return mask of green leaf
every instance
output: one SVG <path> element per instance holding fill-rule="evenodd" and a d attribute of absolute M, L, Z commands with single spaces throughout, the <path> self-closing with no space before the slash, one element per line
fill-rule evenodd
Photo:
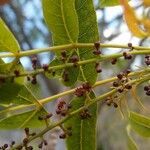
<path fill-rule="evenodd" d="M 58 70 L 54 70 L 51 71 L 49 72 L 45 72 L 45 74 L 48 78 L 52 79 L 50 78 L 60 78 L 62 73 L 62 69 Z M 62 61 L 56 57 L 57 58 L 55 58 L 50 62 L 49 67 L 55 66 L 62 65 Z M 53 71 L 56 73 L 53 75 Z"/>
<path fill-rule="evenodd" d="M 66 139 L 66 143 L 68 150 L 72 149 L 73 148 L 75 150 L 95 150 L 96 148 L 96 127 L 97 109 L 97 104 L 95 104 L 88 109 L 91 115 L 91 118 L 83 119 L 81 121 L 81 118 L 79 114 L 78 114 L 74 116 L 65 123 L 65 127 L 72 127 L 72 136 L 71 136 Z M 71 102 L 72 107 L 72 111 L 73 111 L 80 108 L 80 107 L 84 106 L 85 102 L 87 99 L 84 97 L 75 97 Z M 92 93 L 90 96 L 91 100 L 92 99 L 96 96 Z"/>
<path fill-rule="evenodd" d="M 45 19 L 49 29 L 52 32 L 53 36 L 54 45 L 60 45 L 64 44 L 77 42 L 78 36 L 78 21 L 75 9 L 75 0 L 43 0 L 43 10 Z"/>
<path fill-rule="evenodd" d="M 1 31 L 0 36 L 0 51 L 5 51 L 5 52 L 9 51 L 10 52 L 17 53 L 20 49 L 19 45 L 17 41 L 11 32 L 5 24 L 1 18 L 0 19 L 0 33 Z"/>
<path fill-rule="evenodd" d="M 12 103 L 15 104 L 28 104 L 37 103 L 38 99 L 41 99 L 41 90 L 38 84 L 34 85 L 33 86 L 30 82 L 30 84 L 26 84 L 22 87 L 17 96 L 13 99 Z"/>
<path fill-rule="evenodd" d="M 128 124 L 127 129 L 127 142 L 128 150 L 138 150 L 137 146 L 135 142 L 132 138 L 130 134 L 130 126 Z"/>
<path fill-rule="evenodd" d="M 135 132 L 144 137 L 150 137 L 150 118 L 134 112 L 130 112 L 129 117 L 129 123 L 131 127 Z"/>
<path fill-rule="evenodd" d="M 39 87 L 38 85 L 34 85 L 34 86 L 30 84 L 31 85 L 24 85 L 18 93 L 12 98 L 11 99 L 11 105 L 4 108 L 0 111 L 0 119 L 1 117 L 0 124 L 0 128 L 3 129 L 10 129 L 28 127 L 32 128 L 37 127 L 41 127 L 46 124 L 45 123 L 44 121 L 42 122 L 38 120 L 38 117 L 47 114 L 46 110 L 44 108 L 40 102 L 39 100 L 40 98 L 39 91 Z M 21 109 L 17 109 L 20 107 L 21 107 Z M 33 107 L 28 107 L 28 106 L 32 106 Z M 2 103 L 1 101 L 0 103 Z"/>
<path fill-rule="evenodd" d="M 74 67 L 65 68 L 63 72 L 62 73 L 62 83 L 63 81 L 64 85 L 69 86 L 71 86 L 75 84 L 78 79 L 79 73 L 80 73 L 80 69 L 79 66 L 72 66 Z M 70 56 L 77 55 L 77 56 L 79 55 L 75 52 Z M 65 79 L 66 77 L 67 79 L 68 80 Z M 69 60 L 68 62 L 70 62 Z M 66 74 L 68 75 L 65 75 Z"/>
<path fill-rule="evenodd" d="M 39 128 L 43 126 L 44 124 L 45 126 L 45 122 L 43 121 L 38 120 L 38 117 L 41 116 L 48 114 L 44 111 L 46 110 L 41 109 L 43 110 L 38 111 L 38 110 L 29 111 L 24 113 L 16 114 L 18 115 L 13 115 L 9 117 L 7 117 L 4 119 L 0 120 L 0 129 L 15 129 L 27 127 L 33 128 L 37 127 L 35 128 L 39 127 Z"/>
<path fill-rule="evenodd" d="M 78 20 L 75 8 L 75 0 L 52 0 L 43 0 L 43 11 L 45 19 L 49 29 L 52 33 L 54 45 L 60 45 L 72 43 L 76 43 L 78 39 L 79 30 L 78 25 Z M 63 82 L 66 86 L 70 86 L 74 85 L 77 80 L 79 73 L 79 68 L 74 68 L 76 69 L 70 68 L 72 69 L 67 69 L 70 79 L 68 81 L 64 82 Z M 69 61 L 69 57 L 74 53 L 75 49 L 73 49 L 66 53 L 69 53 L 68 59 Z M 61 52 L 59 51 L 60 52 L 56 52 L 56 54 L 59 58 Z M 73 78 L 72 74 L 73 72 L 74 76 Z M 62 65 L 62 62 L 61 63 Z M 63 80 L 63 77 L 62 78 Z"/>
<path fill-rule="evenodd" d="M 93 2 L 92 0 L 76 0 L 76 7 L 79 23 L 79 33 L 78 42 L 81 43 L 93 43 L 97 41 L 99 41 L 99 36 L 97 23 L 96 18 L 96 14 L 94 9 Z M 82 66 L 81 68 L 81 72 L 80 74 L 84 77 L 82 78 L 92 84 L 94 84 L 96 81 L 97 77 L 97 73 L 95 67 L 95 63 L 90 63 L 92 64 L 87 64 Z M 84 60 L 92 58 L 96 57 L 93 54 L 93 48 L 82 48 L 78 50 L 80 51 L 79 52 L 80 60 Z"/>
<path fill-rule="evenodd" d="M 120 5 L 120 4 L 119 0 L 98 0 L 100 1 L 100 5 L 101 9 L 103 7 L 108 7 Z"/>
<path fill-rule="evenodd" d="M 11 104 L 14 98 L 16 98 L 16 97 L 21 89 L 22 85 L 15 83 L 8 82 L 4 83 L 1 87 L 0 85 L 0 103 L 3 104 Z"/>
<path fill-rule="evenodd" d="M 100 0 L 100 7 L 106 7 L 111 6 L 115 6 L 120 4 L 119 1 L 120 0 Z"/>
<path fill-rule="evenodd" d="M 1 58 L 0 61 L 0 74 L 1 74 L 9 72 L 12 66 L 12 63 L 4 63 L 4 62 Z"/>

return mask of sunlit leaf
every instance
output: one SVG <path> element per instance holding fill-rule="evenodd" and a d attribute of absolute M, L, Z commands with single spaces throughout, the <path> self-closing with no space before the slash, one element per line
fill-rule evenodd
<path fill-rule="evenodd" d="M 99 0 L 100 2 L 99 1 L 100 5 L 101 9 L 103 7 L 107 7 L 120 5 L 120 4 L 119 0 Z"/>
<path fill-rule="evenodd" d="M 5 24 L 1 18 L 0 19 L 0 51 L 4 51 L 9 52 L 7 51 L 15 53 L 19 51 L 20 49 L 19 45 L 17 41 L 11 32 Z"/>
<path fill-rule="evenodd" d="M 99 0 L 100 2 L 100 7 L 104 7 L 113 6 L 119 5 L 119 0 Z"/>
<path fill-rule="evenodd" d="M 140 38 L 144 38 L 145 37 L 149 35 L 141 29 L 140 29 L 137 17 L 136 16 L 134 9 L 128 4 L 127 0 L 120 0 L 120 2 L 122 5 L 124 9 L 124 15 L 127 25 L 129 29 L 133 35 Z"/>
<path fill-rule="evenodd" d="M 144 137 L 150 137 L 150 118 L 134 112 L 130 112 L 129 115 L 129 123 L 132 129 L 140 135 Z"/>

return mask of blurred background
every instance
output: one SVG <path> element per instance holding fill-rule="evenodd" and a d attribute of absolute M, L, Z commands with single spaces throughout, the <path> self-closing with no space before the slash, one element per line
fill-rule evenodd
<path fill-rule="evenodd" d="M 9 28 L 13 33 L 19 42 L 20 46 L 23 51 L 31 49 L 49 47 L 47 46 L 52 46 L 51 34 L 49 33 L 43 18 L 41 0 L 10 0 L 9 3 L 0 6 L 0 16 L 5 22 Z M 140 39 L 133 37 L 128 30 L 127 26 L 124 22 L 122 15 L 122 8 L 119 6 L 105 8 L 101 8 L 98 0 L 94 0 L 95 10 L 96 8 L 97 19 L 100 35 L 101 42 L 110 43 L 126 44 L 132 42 L 134 45 L 149 46 L 150 39 Z M 99 106 L 99 112 L 97 128 L 97 133 L 98 141 L 97 139 L 98 150 L 126 150 L 126 121 L 122 116 L 118 109 L 114 109 L 113 107 L 109 107 L 101 103 Z M 132 60 L 127 62 L 122 59 L 120 59 L 118 64 L 114 66 L 107 62 L 102 63 L 103 71 L 99 78 L 101 80 L 110 77 L 125 69 L 138 70 L 140 65 L 144 65 L 144 57 L 140 56 L 135 56 Z M 60 92 L 66 89 L 61 84 L 58 80 L 52 80 L 48 79 L 42 74 L 38 76 L 38 82 L 40 85 L 42 91 L 41 93 L 41 97 L 46 97 Z M 49 142 L 49 146 L 43 149 L 52 150 L 66 150 L 63 140 L 60 140 L 57 135 L 58 130 L 55 130 L 47 134 L 47 138 Z M 19 142 L 23 134 L 19 131 L 0 131 L 0 145 L 7 143 L 12 140 L 15 140 Z M 131 94 L 125 96 L 125 101 L 128 101 L 128 106 L 132 109 L 150 116 L 150 112 L 142 110 L 134 99 Z M 141 150 L 150 150 L 150 140 L 142 138 L 134 133 L 134 138 Z M 38 65 L 47 64 L 53 59 L 54 55 L 53 53 L 43 53 L 38 55 Z M 142 0 L 132 0 L 131 5 L 135 8 L 138 15 L 142 16 L 144 7 L 142 5 Z M 150 106 L 149 100 L 147 96 L 143 94 L 142 86 L 137 89 L 138 96 L 142 97 L 142 102 L 149 110 Z M 21 61 L 26 70 L 32 70 L 31 63 L 31 58 L 27 57 L 22 57 Z M 103 93 L 109 85 L 107 85 L 96 89 L 97 94 Z M 114 53 L 113 49 L 103 49 L 103 54 L 109 54 Z M 55 103 L 51 103 L 53 104 L 47 106 L 50 111 L 53 111 Z M 146 12 L 148 17 L 150 17 L 150 8 L 147 8 Z M 122 50 L 121 49 L 117 49 L 115 52 L 116 53 Z M 9 59 L 5 59 L 5 61 L 9 61 Z M 37 144 L 36 140 L 33 144 Z"/>

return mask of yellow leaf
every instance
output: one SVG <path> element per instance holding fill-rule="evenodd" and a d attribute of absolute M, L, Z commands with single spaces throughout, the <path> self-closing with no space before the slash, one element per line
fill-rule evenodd
<path fill-rule="evenodd" d="M 146 18 L 145 18 L 141 20 L 141 22 L 143 25 L 146 31 L 150 34 L 150 19 Z"/>
<path fill-rule="evenodd" d="M 144 6 L 149 7 L 150 5 L 150 0 L 143 0 L 143 2 Z"/>
<path fill-rule="evenodd" d="M 120 0 L 120 2 L 124 9 L 124 17 L 126 21 L 128 27 L 132 34 L 137 37 L 142 38 L 146 37 L 148 34 L 142 30 L 140 29 L 139 25 L 138 20 L 135 13 L 133 8 L 129 5 L 127 0 Z"/>

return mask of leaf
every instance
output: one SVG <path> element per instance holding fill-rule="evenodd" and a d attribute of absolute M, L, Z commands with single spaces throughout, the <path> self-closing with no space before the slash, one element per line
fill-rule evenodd
<path fill-rule="evenodd" d="M 43 11 L 46 23 L 47 23 L 49 29 L 52 33 L 54 45 L 59 45 L 72 43 L 76 43 L 78 39 L 79 30 L 78 25 L 78 20 L 75 8 L 75 0 L 52 0 L 43 0 Z M 70 68 L 72 69 L 67 69 L 68 73 L 70 77 L 68 81 L 64 82 L 63 83 L 67 86 L 69 86 L 74 85 L 77 80 L 79 73 L 79 68 L 74 68 L 76 69 Z M 75 49 L 71 50 L 70 49 L 68 59 L 69 61 L 69 57 L 74 53 Z M 60 52 L 56 52 L 56 54 L 59 58 L 61 52 L 59 51 Z M 74 77 L 72 76 L 72 70 L 74 74 Z M 63 77 L 62 78 L 63 80 Z"/>
<path fill-rule="evenodd" d="M 8 51 L 13 53 L 17 53 L 20 49 L 19 45 L 17 41 L 11 32 L 5 24 L 1 18 L 0 19 L 0 33 L 1 31 L 0 38 L 0 51 L 4 51 L 6 52 Z"/>
<path fill-rule="evenodd" d="M 139 105 L 139 107 L 140 105 L 142 109 L 145 110 L 146 110 L 145 106 L 143 105 L 136 91 L 137 90 L 137 86 L 141 83 L 140 82 L 132 86 L 131 92 L 132 96 Z"/>
<path fill-rule="evenodd" d="M 99 0 L 100 2 L 100 6 L 101 8 L 106 7 L 108 7 L 120 5 L 120 4 L 119 0 Z"/>
<path fill-rule="evenodd" d="M 14 104 L 28 104 L 37 103 L 38 99 L 42 98 L 41 97 L 41 89 L 40 89 L 38 84 L 34 85 L 33 86 L 30 82 L 30 84 L 25 84 L 21 89 L 16 97 L 12 102 Z"/>
<path fill-rule="evenodd" d="M 95 104 L 88 109 L 92 117 L 90 118 L 81 120 L 81 118 L 79 114 L 77 114 L 70 119 L 65 123 L 65 127 L 72 127 L 72 136 L 68 137 L 66 140 L 67 149 L 69 150 L 73 148 L 75 150 L 95 150 L 96 148 L 96 127 L 97 109 L 97 104 Z M 87 99 L 84 97 L 75 97 L 71 102 L 72 107 L 72 111 L 73 111 L 83 106 L 84 106 L 84 104 Z M 96 96 L 92 93 L 90 96 L 91 100 L 92 99 Z"/>
<path fill-rule="evenodd" d="M 101 9 L 102 7 L 106 7 L 113 6 L 120 5 L 119 0 L 98 0 L 100 1 L 100 5 Z"/>
<path fill-rule="evenodd" d="M 4 83 L 1 83 L 0 81 L 0 102 L 1 106 L 3 104 L 9 104 L 13 103 L 14 99 L 16 99 L 16 97 L 23 86 L 24 82 L 24 77 L 18 77 L 16 78 L 11 78 L 5 79 Z M 4 63 L 1 59 L 0 68 L 0 74 L 4 75 L 2 74 L 8 75 L 13 74 L 11 73 L 15 71 L 13 70 L 18 70 L 19 72 L 23 72 L 23 68 L 21 64 L 16 64 L 15 59 L 13 62 L 9 63 Z"/>
<path fill-rule="evenodd" d="M 3 104 L 8 104 L 12 103 L 13 99 L 16 98 L 16 97 L 21 89 L 22 85 L 15 83 L 8 82 L 4 83 L 1 87 L 0 85 L 0 103 Z"/>
<path fill-rule="evenodd" d="M 45 19 L 49 29 L 52 32 L 53 36 L 54 45 L 60 45 L 64 44 L 77 42 L 78 34 L 78 21 L 76 13 L 74 4 L 75 2 L 75 0 L 55 0 L 43 0 L 43 10 Z"/>
<path fill-rule="evenodd" d="M 135 13 L 133 8 L 128 4 L 127 0 L 120 0 L 120 2 L 122 5 L 124 9 L 124 16 L 128 27 L 132 34 L 137 37 L 142 38 L 147 37 L 148 35 L 147 33 L 140 29 L 138 20 Z"/>
<path fill-rule="evenodd" d="M 150 137 L 150 118 L 139 114 L 134 112 L 130 112 L 129 115 L 129 123 L 132 129 L 140 135 L 144 137 Z"/>
<path fill-rule="evenodd" d="M 150 1 L 148 0 L 143 0 L 143 5 L 147 7 L 149 7 L 150 5 Z"/>
<path fill-rule="evenodd" d="M 0 120 L 0 129 L 15 129 L 28 127 L 32 128 L 39 127 L 39 128 L 43 126 L 44 124 L 45 126 L 45 122 L 43 121 L 38 120 L 38 117 L 41 116 L 48 114 L 44 111 L 46 110 L 41 109 L 43 110 L 38 111 L 38 110 L 29 111 L 24 113 L 22 113 L 15 115 L 11 115 L 10 117 L 6 117 L 5 119 Z"/>
<path fill-rule="evenodd" d="M 12 63 L 4 63 L 2 59 L 0 59 L 0 74 L 7 73 L 9 70 L 10 72 L 11 66 L 12 68 Z"/>
<path fill-rule="evenodd" d="M 150 19 L 146 18 L 142 18 L 144 19 L 140 20 L 141 24 L 143 24 L 144 27 L 146 31 L 150 34 Z"/>
<path fill-rule="evenodd" d="M 93 4 L 93 1 L 91 0 L 76 0 L 76 7 L 79 23 L 79 33 L 78 42 L 81 43 L 93 43 L 99 40 L 98 25 L 97 27 L 96 15 Z M 94 84 L 96 81 L 97 77 L 97 73 L 95 67 L 95 63 L 91 63 L 91 64 L 82 65 L 80 74 L 83 76 L 84 80 L 88 81 L 89 83 Z M 80 48 L 79 51 L 79 56 L 81 61 L 84 60 L 96 57 L 93 54 L 93 48 Z"/>
<path fill-rule="evenodd" d="M 52 79 L 50 78 L 60 78 L 61 77 L 62 69 L 58 70 L 54 70 L 51 71 L 49 72 L 45 72 L 45 74 L 48 78 Z M 61 65 L 62 63 L 62 61 L 56 57 L 57 58 L 55 58 L 50 62 L 49 67 Z M 56 73 L 53 75 L 53 71 Z"/>
<path fill-rule="evenodd" d="M 128 150 L 138 150 L 136 143 L 135 143 L 130 134 L 130 125 L 128 125 L 127 128 L 127 142 Z"/>
<path fill-rule="evenodd" d="M 44 106 L 40 103 L 39 99 L 40 99 L 38 87 L 37 85 L 33 87 L 28 85 L 24 85 L 23 89 L 22 87 L 21 89 L 16 97 L 12 101 L 12 105 L 8 106 L 9 107 L 3 108 L 0 112 L 0 119 L 1 117 L 0 124 L 0 128 L 5 129 L 10 129 L 28 127 L 32 128 L 37 127 L 41 127 L 46 124 L 45 123 L 38 120 L 38 117 L 47 114 L 47 112 L 44 108 Z M 33 107 L 28 107 L 28 106 L 32 106 Z M 20 108 L 22 109 L 19 109 Z"/>

